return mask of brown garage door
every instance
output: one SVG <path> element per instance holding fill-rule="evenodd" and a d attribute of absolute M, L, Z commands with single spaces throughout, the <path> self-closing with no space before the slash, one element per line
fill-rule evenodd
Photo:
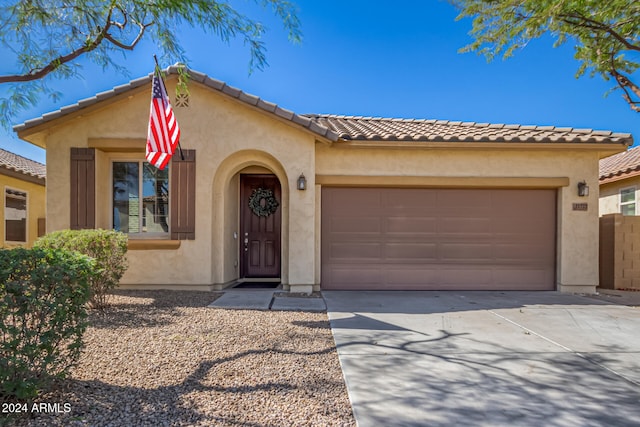
<path fill-rule="evenodd" d="M 322 289 L 459 290 L 555 290 L 556 191 L 552 189 L 530 190 L 492 189 L 344 188 L 323 187 L 322 192 Z"/>

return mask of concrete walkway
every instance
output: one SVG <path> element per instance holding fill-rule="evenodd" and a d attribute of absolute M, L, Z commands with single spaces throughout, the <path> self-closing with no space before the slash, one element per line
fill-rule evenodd
<path fill-rule="evenodd" d="M 640 308 L 615 304 L 605 300 L 550 292 L 327 292 L 323 293 L 354 413 L 359 427 L 381 426 L 640 426 Z"/>
<path fill-rule="evenodd" d="M 230 289 L 212 303 L 208 307 L 224 309 L 272 310 L 277 311 L 298 311 L 321 312 L 326 310 L 325 302 L 323 298 L 315 296 L 289 295 L 278 289 Z"/>

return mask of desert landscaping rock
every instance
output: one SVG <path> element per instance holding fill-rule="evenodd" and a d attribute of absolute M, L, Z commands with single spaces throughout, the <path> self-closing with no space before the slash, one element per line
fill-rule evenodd
<path fill-rule="evenodd" d="M 324 426 L 351 426 L 355 425 L 327 316 L 323 313 L 258 311 L 250 310 L 217 310 L 206 307 L 220 294 L 204 292 L 150 291 L 121 291 L 110 298 L 111 305 L 104 313 L 92 312 L 90 326 L 85 335 L 86 346 L 80 362 L 68 378 L 59 382 L 54 390 L 42 396 L 41 402 L 71 404 L 69 413 L 38 413 L 15 421 L 18 426 L 279 426 L 309 425 Z"/>

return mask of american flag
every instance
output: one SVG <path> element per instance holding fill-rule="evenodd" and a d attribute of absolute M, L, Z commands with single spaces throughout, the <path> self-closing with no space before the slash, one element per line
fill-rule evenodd
<path fill-rule="evenodd" d="M 152 88 L 152 94 L 148 132 L 146 147 L 146 160 L 161 170 L 165 168 L 174 152 L 179 142 L 180 136 L 180 130 L 168 98 L 161 75 L 157 72 L 153 75 Z"/>

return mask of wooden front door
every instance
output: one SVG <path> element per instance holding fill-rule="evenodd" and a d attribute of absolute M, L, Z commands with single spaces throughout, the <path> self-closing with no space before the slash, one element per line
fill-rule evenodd
<path fill-rule="evenodd" d="M 241 278 L 279 278 L 281 271 L 281 214 L 282 210 L 281 189 L 278 178 L 274 175 L 240 175 L 240 198 L 241 240 L 240 244 Z"/>

